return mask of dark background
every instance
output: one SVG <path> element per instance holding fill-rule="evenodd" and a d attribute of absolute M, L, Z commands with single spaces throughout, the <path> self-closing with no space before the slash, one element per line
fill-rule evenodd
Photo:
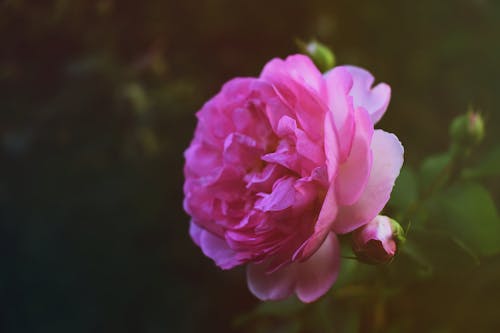
<path fill-rule="evenodd" d="M 195 127 L 194 113 L 229 79 L 236 76 L 256 76 L 270 58 L 296 53 L 294 38 L 317 38 L 334 49 L 339 64 L 352 63 L 372 70 L 378 80 L 389 83 L 394 91 L 390 109 L 379 126 L 398 135 L 405 147 L 407 165 L 417 165 L 422 157 L 447 149 L 447 127 L 453 116 L 465 112 L 470 105 L 481 109 L 486 119 L 488 135 L 483 150 L 498 141 L 500 97 L 500 2 L 491 0 L 424 1 L 322 0 L 307 1 L 163 0 L 136 1 L 90 0 L 24 1 L 0 1 L 0 282 L 0 332 L 229 332 L 234 317 L 253 308 L 258 303 L 247 290 L 242 268 L 222 273 L 188 238 L 188 216 L 182 211 L 183 155 Z M 489 188 L 498 198 L 498 184 L 490 183 Z"/>

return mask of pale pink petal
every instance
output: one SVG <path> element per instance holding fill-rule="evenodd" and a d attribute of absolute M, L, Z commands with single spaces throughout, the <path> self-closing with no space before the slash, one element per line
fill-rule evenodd
<path fill-rule="evenodd" d="M 347 69 L 352 76 L 354 83 L 352 88 L 350 94 L 354 99 L 354 107 L 362 107 L 366 109 L 370 115 L 373 123 L 375 123 L 379 121 L 387 109 L 391 95 L 391 90 L 390 86 L 384 83 L 381 83 L 372 88 L 374 78 L 372 74 L 366 70 L 355 66 L 340 66 Z"/>
<path fill-rule="evenodd" d="M 324 146 L 326 161 L 328 180 L 332 182 L 335 178 L 337 176 L 340 151 L 337 132 L 333 120 L 333 116 L 331 113 L 327 113 L 325 117 L 324 128 L 324 133 L 325 137 Z"/>
<path fill-rule="evenodd" d="M 370 221 L 380 212 L 387 202 L 403 162 L 403 147 L 395 135 L 381 130 L 375 130 L 371 146 L 373 154 L 373 161 L 371 173 L 366 187 L 359 200 L 354 205 L 340 207 L 337 217 L 333 225 L 332 230 L 338 234 L 348 233 Z"/>
<path fill-rule="evenodd" d="M 340 152 L 340 156 L 339 160 L 342 162 L 347 156 L 351 148 L 352 141 L 354 136 L 354 128 L 355 124 L 354 115 L 354 110 L 352 98 L 349 93 L 353 84 L 352 78 L 349 72 L 344 67 L 337 67 L 325 74 L 325 79 L 328 95 L 328 105 L 333 118 L 334 124 L 337 130 Z"/>
<path fill-rule="evenodd" d="M 357 201 L 363 192 L 368 181 L 372 164 L 372 152 L 370 147 L 373 134 L 373 125 L 367 112 L 363 108 L 356 109 L 355 116 L 356 125 L 354 138 L 351 150 L 345 162 L 340 165 L 336 181 L 336 189 L 338 204 L 343 206 L 347 205 L 351 205 Z"/>
<path fill-rule="evenodd" d="M 320 248 L 306 261 L 301 263 L 297 263 L 297 283 L 295 289 L 296 294 L 301 301 L 308 303 L 314 301 L 326 293 L 331 287 L 337 278 L 340 266 L 340 246 L 337 238 L 335 234 L 330 232 Z"/>
<path fill-rule="evenodd" d="M 295 292 L 300 300 L 307 303 L 314 301 L 326 293 L 334 283 L 338 275 L 340 264 L 340 247 L 336 235 L 330 232 L 328 236 L 318 250 L 306 262 L 295 262 L 281 268 L 270 273 L 268 267 L 268 263 L 252 263 L 247 266 L 247 281 L 250 291 L 257 297 L 262 300 L 277 300 L 286 298 Z"/>
<path fill-rule="evenodd" d="M 296 269 L 294 265 L 289 265 L 271 273 L 267 272 L 268 266 L 266 263 L 251 263 L 247 265 L 247 283 L 250 290 L 256 297 L 263 301 L 272 300 L 278 300 L 286 298 L 292 294 L 295 286 L 296 274 Z"/>

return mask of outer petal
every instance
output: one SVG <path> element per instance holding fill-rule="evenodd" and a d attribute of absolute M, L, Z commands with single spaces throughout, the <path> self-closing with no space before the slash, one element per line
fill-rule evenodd
<path fill-rule="evenodd" d="M 369 113 L 374 124 L 379 121 L 387 109 L 391 95 L 391 90 L 390 86 L 384 83 L 380 83 L 373 88 L 371 88 L 374 81 L 374 78 L 372 74 L 366 70 L 355 66 L 341 66 L 349 71 L 353 78 L 354 83 L 352 88 L 350 94 L 354 99 L 354 107 L 364 107 Z"/>
<path fill-rule="evenodd" d="M 326 293 L 334 283 L 338 275 L 340 263 L 340 247 L 337 238 L 334 233 L 330 233 L 316 253 L 306 261 L 302 263 L 295 262 L 276 271 L 268 274 L 266 263 L 258 264 L 249 264 L 247 267 L 247 280 L 250 291 L 257 297 L 262 300 L 277 300 L 285 298 L 295 292 L 300 300 L 304 302 L 310 302 L 314 301 Z"/>
<path fill-rule="evenodd" d="M 340 246 L 337 238 L 335 234 L 331 232 L 316 253 L 305 262 L 297 264 L 298 270 L 297 284 L 295 290 L 297 295 L 300 300 L 307 303 L 314 301 L 326 293 L 331 287 L 337 278 L 340 266 Z"/>
<path fill-rule="evenodd" d="M 339 157 L 341 162 L 346 158 L 351 148 L 354 134 L 355 120 L 354 110 L 352 98 L 349 93 L 353 85 L 352 75 L 343 67 L 337 67 L 326 73 L 324 77 L 328 94 L 328 104 L 337 132 L 340 151 Z"/>
<path fill-rule="evenodd" d="M 395 135 L 377 129 L 374 133 L 371 147 L 373 154 L 373 161 L 371 173 L 366 187 L 359 200 L 354 205 L 340 207 L 337 217 L 333 225 L 332 230 L 338 234 L 348 233 L 370 221 L 380 212 L 387 202 L 403 162 L 403 147 Z"/>
<path fill-rule="evenodd" d="M 338 141 L 338 137 L 336 129 L 334 126 L 333 117 L 332 113 L 327 113 L 325 117 L 324 128 L 324 146 L 326 161 L 327 173 L 328 179 L 331 183 L 335 178 L 338 171 L 338 167 L 340 156 L 340 149 Z"/>
<path fill-rule="evenodd" d="M 267 267 L 266 263 L 257 264 L 253 263 L 247 264 L 247 283 L 250 290 L 256 297 L 263 301 L 270 300 L 278 300 L 286 298 L 292 294 L 294 289 L 296 277 L 296 269 L 295 265 L 289 265 L 271 273 L 267 273 Z"/>
<path fill-rule="evenodd" d="M 299 83 L 304 83 L 315 91 L 321 95 L 324 91 L 324 84 L 321 72 L 316 67 L 309 57 L 299 54 L 289 56 L 284 60 L 276 58 L 268 62 L 264 68 L 260 76 L 262 78 L 273 82 L 278 77 L 284 74 L 291 77 Z"/>
<path fill-rule="evenodd" d="M 213 260 L 221 269 L 230 269 L 242 263 L 236 252 L 231 249 L 223 239 L 216 236 L 200 227 L 195 222 L 191 222 L 189 231 L 192 239 L 202 250 L 205 255 Z"/>
<path fill-rule="evenodd" d="M 336 180 L 336 188 L 337 198 L 339 205 L 352 205 L 358 200 L 363 192 L 368 181 L 372 164 L 372 152 L 370 148 L 373 132 L 373 125 L 367 112 L 364 109 L 360 108 L 355 111 L 355 118 L 356 122 L 354 139 L 352 144 L 352 148 L 346 161 L 340 165 L 339 171 Z"/>

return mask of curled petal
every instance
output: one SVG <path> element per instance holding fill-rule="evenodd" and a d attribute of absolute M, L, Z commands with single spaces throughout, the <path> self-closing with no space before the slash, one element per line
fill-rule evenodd
<path fill-rule="evenodd" d="M 373 123 L 375 123 L 379 121 L 387 109 L 391 95 L 391 90 L 390 86 L 384 83 L 381 83 L 372 88 L 374 78 L 372 74 L 366 70 L 355 66 L 341 66 L 349 71 L 353 78 L 354 83 L 352 88 L 350 94 L 354 99 L 354 107 L 362 107 L 366 109 L 370 115 Z"/>

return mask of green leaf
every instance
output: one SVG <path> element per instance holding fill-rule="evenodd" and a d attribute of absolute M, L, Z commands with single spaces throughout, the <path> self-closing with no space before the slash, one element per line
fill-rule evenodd
<path fill-rule="evenodd" d="M 395 186 L 393 189 L 389 203 L 390 206 L 402 211 L 406 209 L 414 202 L 415 202 L 418 196 L 418 189 L 417 180 L 415 175 L 413 171 L 408 167 L 403 167 L 396 181 Z"/>
<path fill-rule="evenodd" d="M 421 229 L 411 229 L 407 236 L 407 241 L 401 249 L 401 255 L 409 257 L 415 264 L 415 268 L 419 276 L 426 279 L 435 273 L 440 274 L 453 274 L 458 270 L 462 271 L 466 268 L 470 268 L 478 265 L 479 261 L 476 255 L 460 241 L 447 232 L 420 228 Z"/>
<path fill-rule="evenodd" d="M 442 153 L 444 154 L 435 155 L 428 157 L 422 164 L 420 171 L 419 184 L 420 188 L 426 191 L 430 190 L 433 187 L 441 183 L 446 183 L 448 174 L 447 176 L 445 169 L 449 164 L 452 157 L 450 153 Z"/>
<path fill-rule="evenodd" d="M 484 158 L 480 160 L 478 164 L 471 168 L 467 168 L 462 172 L 462 176 L 466 179 L 476 179 L 494 176 L 500 176 L 500 147 L 496 147 L 487 154 Z"/>
<path fill-rule="evenodd" d="M 438 229 L 450 234 L 456 240 L 457 244 L 462 244 L 462 247 L 469 249 L 480 255 L 490 255 L 500 252 L 500 219 L 494 203 L 488 191 L 480 185 L 475 183 L 461 183 L 450 188 L 441 194 L 437 199 L 431 208 L 430 219 L 430 223 L 436 226 Z"/>

